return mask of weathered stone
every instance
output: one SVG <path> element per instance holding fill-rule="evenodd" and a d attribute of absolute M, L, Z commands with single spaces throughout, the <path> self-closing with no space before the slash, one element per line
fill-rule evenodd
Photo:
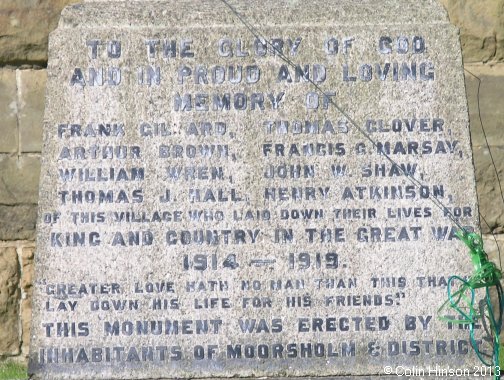
<path fill-rule="evenodd" d="M 472 65 L 466 67 L 466 72 L 465 76 L 466 80 L 466 89 L 468 100 L 470 119 L 472 143 L 475 146 L 486 146 L 478 110 L 478 85 L 480 82 L 479 95 L 481 118 L 488 141 L 491 146 L 504 146 L 504 98 L 501 91 L 504 87 L 504 64 L 500 64 L 493 67 Z"/>
<path fill-rule="evenodd" d="M 0 124 L 0 153 L 16 152 L 18 148 L 17 108 L 17 98 L 16 75 L 14 70 L 4 69 L 0 69 L 0 113 L 1 117 Z"/>
<path fill-rule="evenodd" d="M 27 246 L 22 248 L 22 271 L 21 284 L 21 288 L 23 292 L 31 294 L 31 290 L 33 283 L 33 261 L 35 249 L 33 246 Z"/>
<path fill-rule="evenodd" d="M 504 232 L 504 202 L 501 195 L 496 173 L 491 158 L 491 152 L 499 176 L 502 182 L 504 178 L 504 146 L 492 146 L 491 151 L 485 147 L 473 147 L 474 161 L 476 172 L 478 196 L 479 198 L 480 212 L 488 224 L 481 220 L 481 226 L 484 233 L 488 233 L 492 231 L 499 233 Z M 504 190 L 504 182 L 502 186 Z"/>
<path fill-rule="evenodd" d="M 18 110 L 20 143 L 20 153 L 27 153 L 40 152 L 42 145 L 42 129 L 45 93 L 46 76 L 46 70 L 17 70 L 18 80 Z"/>
<path fill-rule="evenodd" d="M 29 63 L 33 64 L 44 65 L 47 60 L 47 41 L 49 32 L 56 27 L 61 9 L 67 4 L 74 3 L 78 0 L 44 0 L 40 1 L 34 0 L 1 0 L 0 5 L 0 63 L 5 64 L 12 64 Z"/>
<path fill-rule="evenodd" d="M 450 20 L 461 29 L 461 39 L 463 55 L 466 62 L 486 62 L 492 60 L 502 61 L 504 58 L 504 0 L 441 0 L 447 9 L 449 14 Z"/>
<path fill-rule="evenodd" d="M 490 152 L 486 144 L 490 145 L 501 181 L 504 179 L 504 98 L 501 94 L 504 83 L 504 65 L 500 64 L 494 66 L 468 65 L 466 73 L 466 87 L 470 116 L 472 141 L 478 192 L 480 202 L 481 224 L 483 232 L 488 234 L 491 230 L 502 231 L 504 224 L 504 205 L 500 192 L 499 183 L 493 166 L 491 162 Z M 487 140 L 485 140 L 478 111 L 478 79 L 474 75 L 481 79 L 479 99 L 481 116 Z M 483 218 L 487 220 L 489 226 L 484 223 Z"/>
<path fill-rule="evenodd" d="M 28 354 L 30 341 L 30 335 L 32 308 L 32 299 L 33 277 L 34 268 L 33 265 L 35 247 L 23 247 L 21 259 L 22 259 L 21 282 L 22 299 L 20 308 L 22 309 L 20 313 L 22 332 L 22 352 L 26 355 Z"/>
<path fill-rule="evenodd" d="M 4 154 L 0 156 L 0 204 L 6 204 L 10 205 L 17 204 L 33 204 L 37 203 L 38 197 L 38 186 L 40 174 L 40 157 L 23 155 L 19 156 L 13 156 Z"/>
<path fill-rule="evenodd" d="M 504 268 L 504 234 L 496 234 L 495 236 L 491 235 L 483 235 L 484 245 L 485 251 L 487 252 L 489 259 L 493 262 L 500 268 Z M 498 253 L 500 249 L 500 254 Z"/>
<path fill-rule="evenodd" d="M 477 228 L 476 196 L 458 32 L 436 1 L 361 0 L 314 1 L 237 2 L 236 11 L 265 36 L 258 38 L 223 1 L 205 0 L 198 2 L 173 0 L 161 2 L 90 2 L 66 8 L 50 43 L 39 220 L 30 371 L 36 379 L 194 378 L 199 377 L 382 375 L 384 366 L 411 365 L 472 367 L 478 360 L 469 350 L 467 330 L 451 329 L 435 315 L 446 298 L 446 279 L 452 272 L 464 276 L 473 271 L 466 249 L 454 236 L 455 227 L 448 215 L 467 229 Z M 55 360 L 56 350 L 70 347 L 74 349 Z M 263 41 L 270 41 L 287 56 L 267 47 Z"/>
<path fill-rule="evenodd" d="M 0 5 L 0 35 L 4 35 L 0 51 L 0 62 L 30 62 L 43 63 L 47 58 L 46 53 L 47 35 L 56 25 L 59 14 L 64 5 L 77 2 L 77 0 L 50 0 L 46 1 L 24 0 L 4 0 Z M 448 10 L 451 20 L 462 29 L 462 38 L 464 55 L 468 61 L 483 61 L 494 58 L 502 60 L 504 48 L 504 33 L 503 0 L 464 0 L 441 0 Z"/>
<path fill-rule="evenodd" d="M 0 240 L 6 241 L 19 240 L 34 240 L 35 236 L 35 228 L 37 213 L 37 204 L 17 204 L 15 205 L 0 205 Z"/>
<path fill-rule="evenodd" d="M 19 298 L 20 294 L 19 289 L 19 266 L 17 253 L 15 248 L 10 248 L 0 247 L 0 355 L 14 355 L 19 353 L 19 330 L 18 307 Z"/>

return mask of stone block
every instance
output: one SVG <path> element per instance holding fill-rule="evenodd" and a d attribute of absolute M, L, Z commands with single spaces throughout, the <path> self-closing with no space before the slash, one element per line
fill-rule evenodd
<path fill-rule="evenodd" d="M 478 359 L 454 348 L 448 355 L 418 346 L 417 340 L 467 343 L 467 331 L 451 330 L 435 317 L 420 323 L 415 316 L 433 316 L 445 300 L 444 277 L 448 272 L 466 274 L 472 267 L 465 248 L 451 243 L 451 222 L 426 199 L 434 196 L 453 208 L 475 210 L 477 204 L 462 63 L 456 28 L 449 24 L 438 0 L 370 1 L 343 0 L 328 1 L 236 1 L 235 13 L 219 1 L 170 0 L 121 3 L 91 2 L 65 9 L 57 31 L 51 35 L 46 123 L 40 212 L 59 212 L 58 222 L 38 224 L 37 269 L 29 372 L 37 379 L 97 379 L 260 376 L 313 376 L 358 375 L 375 378 L 382 374 L 384 365 L 455 366 L 471 368 Z M 109 164 L 128 168 L 141 165 L 141 183 L 105 179 L 104 161 L 91 154 L 72 160 L 62 159 L 62 149 L 82 148 L 94 134 L 99 144 L 136 145 L 143 157 L 131 155 Z M 49 362 L 49 347 L 79 347 L 73 358 L 117 345 L 128 348 L 105 363 Z M 41 324 L 54 318 L 51 308 L 59 308 L 58 321 L 83 322 L 76 334 L 63 340 Z M 375 140 L 384 142 L 381 147 L 370 144 L 326 98 L 332 97 L 358 124 L 365 121 Z M 134 300 L 130 306 L 114 303 L 118 298 L 107 289 L 99 293 L 87 290 L 89 283 L 114 283 L 122 300 Z M 116 65 L 107 83 L 89 77 L 86 67 Z M 137 357 L 141 349 L 165 344 L 176 348 L 146 361 Z M 93 38 L 113 42 L 109 50 L 97 43 L 95 59 L 84 42 Z M 270 41 L 298 66 L 289 66 L 261 41 Z M 374 62 L 418 61 L 418 71 L 405 62 L 400 70 Z M 57 175 L 61 167 L 81 174 L 71 183 Z M 177 69 L 186 64 L 199 74 L 177 79 Z M 158 210 L 170 207 L 181 217 L 166 216 L 169 226 L 161 221 Z M 265 35 L 258 39 L 242 22 L 236 11 Z M 471 226 L 478 224 L 474 213 L 464 213 L 461 223 Z M 406 180 L 406 172 L 425 183 L 418 190 Z M 131 71 L 148 60 L 160 70 Z M 342 36 L 352 36 L 353 51 L 346 55 Z M 336 92 L 322 95 L 307 77 Z M 195 144 L 214 144 L 210 156 Z M 55 188 L 72 190 L 71 196 L 59 197 Z M 394 166 L 382 155 L 387 149 L 393 154 Z M 57 283 L 77 285 L 50 292 Z M 226 144 L 224 154 L 217 154 L 217 144 Z M 406 44 L 417 52 L 404 56 Z M 240 79 L 229 73 L 246 69 Z M 118 54 L 118 35 L 124 49 Z M 171 151 L 177 143 L 183 154 Z M 171 24 L 185 26 L 172 32 Z"/>
<path fill-rule="evenodd" d="M 23 204 L 21 205 L 0 205 L 0 240 L 8 241 L 11 240 L 35 240 L 35 232 L 37 212 L 37 204 Z"/>
<path fill-rule="evenodd" d="M 19 126 L 20 150 L 22 153 L 29 152 L 40 152 L 42 145 L 42 132 L 43 116 L 45 100 L 45 96 L 46 70 L 17 70 L 18 80 L 18 110 Z"/>
<path fill-rule="evenodd" d="M 1 117 L 0 122 L 0 153 L 5 153 L 16 152 L 18 148 L 17 108 L 16 72 L 14 70 L 4 69 L 0 69 L 0 113 Z"/>
<path fill-rule="evenodd" d="M 36 156 L 28 156 L 24 155 L 20 156 L 0 155 L 0 203 L 9 205 L 20 204 L 33 204 L 37 203 L 38 197 L 38 187 L 40 172 L 40 157 Z"/>
<path fill-rule="evenodd" d="M 27 246 L 22 248 L 22 269 L 21 286 L 22 290 L 26 293 L 31 292 L 33 281 L 33 263 L 35 248 L 31 246 Z"/>
<path fill-rule="evenodd" d="M 488 67 L 468 66 L 465 68 L 478 77 L 481 81 L 479 99 L 481 115 L 481 119 L 490 145 L 495 146 L 504 145 L 504 98 L 502 94 L 504 86 L 504 65 L 499 65 L 492 68 Z M 466 71 L 465 75 L 466 81 L 466 89 L 468 100 L 471 130 L 472 144 L 476 146 L 482 145 L 486 145 L 478 112 L 478 79 Z"/>
<path fill-rule="evenodd" d="M 27 354 L 29 350 L 30 338 L 30 329 L 32 310 L 32 296 L 33 274 L 34 271 L 33 262 L 35 247 L 23 247 L 22 252 L 21 288 L 22 292 L 21 309 L 20 313 L 22 330 L 22 352 Z"/>
<path fill-rule="evenodd" d="M 504 234 L 498 234 L 494 236 L 490 234 L 487 235 L 483 235 L 484 246 L 485 250 L 488 254 L 489 260 L 493 262 L 500 268 L 502 262 L 504 265 Z M 499 249 L 500 251 L 500 258 L 499 255 Z"/>
<path fill-rule="evenodd" d="M 47 60 L 47 45 L 48 35 L 56 26 L 62 9 L 66 4 L 78 2 L 75 0 L 46 0 L 42 1 L 26 0 L 9 0 L 1 2 L 0 7 L 0 46 L 0 63 L 11 64 L 27 63 L 44 65 Z"/>
<path fill-rule="evenodd" d="M 0 355 L 11 355 L 19 353 L 19 332 L 18 305 L 20 293 L 19 288 L 19 283 L 20 277 L 18 259 L 16 249 L 12 247 L 0 248 Z"/>
<path fill-rule="evenodd" d="M 441 0 L 448 12 L 451 21 L 461 29 L 461 40 L 463 55 L 466 62 L 486 62 L 491 60 L 502 61 L 504 58 L 504 0 Z"/>
<path fill-rule="evenodd" d="M 493 165 L 491 161 L 490 151 L 485 147 L 474 147 L 473 150 L 479 200 L 480 212 L 488 224 L 481 220 L 481 225 L 483 233 L 489 233 L 490 231 L 499 232 L 504 232 L 504 203 L 502 199 L 499 186 Z M 503 188 L 504 188 L 504 146 L 491 147 L 491 152 L 496 165 L 498 174 L 501 179 Z"/>

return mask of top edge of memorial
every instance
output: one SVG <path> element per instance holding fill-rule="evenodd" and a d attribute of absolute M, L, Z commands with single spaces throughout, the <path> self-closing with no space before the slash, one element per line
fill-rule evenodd
<path fill-rule="evenodd" d="M 230 0 L 229 4 L 252 25 L 270 26 L 274 27 L 285 26 L 301 27 L 306 26 L 357 25 L 429 24 L 448 23 L 447 13 L 437 0 L 381 0 L 279 0 L 272 2 L 261 0 L 252 0 L 242 1 Z M 110 0 L 88 0 L 83 3 L 69 6 L 63 11 L 60 21 L 59 28 L 91 27 L 95 28 L 142 27 L 183 28 L 200 27 L 235 27 L 241 22 L 221 0 L 140 0 L 132 1 Z"/>

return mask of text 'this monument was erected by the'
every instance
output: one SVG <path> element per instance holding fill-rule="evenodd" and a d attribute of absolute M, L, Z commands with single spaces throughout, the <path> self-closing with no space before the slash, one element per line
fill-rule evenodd
<path fill-rule="evenodd" d="M 31 369 L 36 379 L 128 379 L 185 377 L 379 375 L 385 365 L 471 365 L 476 363 L 465 331 L 437 320 L 436 311 L 446 298 L 446 278 L 455 273 L 468 274 L 471 266 L 448 215 L 453 214 L 465 227 L 476 228 L 477 209 L 458 33 L 436 1 L 233 1 L 234 11 L 222 1 L 174 1 L 90 2 L 66 8 L 51 38 L 38 235 Z"/>

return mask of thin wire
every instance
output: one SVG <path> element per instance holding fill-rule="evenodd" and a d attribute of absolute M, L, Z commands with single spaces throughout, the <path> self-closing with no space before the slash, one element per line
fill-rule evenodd
<path fill-rule="evenodd" d="M 495 332 L 493 338 L 493 348 L 492 363 L 498 365 L 499 363 L 499 350 L 500 346 L 499 335 L 501 330 L 503 302 L 500 296 L 499 322 L 495 321 L 492 304 L 491 304 L 488 286 L 486 286 L 486 301 L 489 312 L 490 321 L 492 325 L 492 330 Z M 296 65 L 273 45 L 256 29 L 251 25 L 225 0 L 221 0 L 235 15 L 256 38 L 260 40 L 262 44 L 271 46 L 278 56 L 292 67 L 296 69 Z M 372 138 L 361 128 L 357 124 L 331 97 L 327 96 L 321 87 L 308 77 L 307 79 L 342 115 L 346 117 L 355 128 L 380 152 L 380 150 Z M 467 233 L 454 216 L 443 204 L 440 200 L 429 196 L 429 199 L 449 217 L 453 223 L 457 225 L 463 234 Z M 386 158 L 390 162 L 398 168 L 415 186 L 419 187 L 423 184 L 403 168 L 395 163 L 396 162 L 382 150 L 381 152 Z M 474 324 L 473 315 L 471 315 L 469 324 L 471 333 L 471 341 L 478 357 L 485 365 L 490 365 L 483 359 L 482 354 L 477 347 L 474 340 Z M 497 284 L 498 295 L 502 294 L 502 289 L 499 281 Z M 500 188 L 500 181 L 492 155 L 490 153 L 494 167 L 495 168 Z M 481 116 L 479 104 L 479 85 L 478 87 L 478 107 L 481 123 Z M 472 297 L 474 302 L 474 289 L 471 287 Z M 496 240 L 499 253 L 499 261 L 501 256 L 497 240 Z M 484 133 L 488 148 L 490 149 L 485 132 Z M 504 204 L 504 195 L 501 187 L 501 194 Z M 496 374 L 494 378 L 499 380 L 500 376 Z M 456 307 L 452 302 L 450 296 L 450 303 Z M 486 224 L 485 218 L 480 214 Z"/>
<path fill-rule="evenodd" d="M 478 115 L 482 131 L 485 141 L 487 147 L 490 155 L 491 160 L 497 180 L 499 187 L 501 197 L 504 207 L 504 193 L 501 185 L 501 181 L 498 172 L 487 136 L 482 120 L 480 102 L 480 88 L 482 82 L 480 78 L 470 71 L 464 68 L 465 71 L 477 79 L 478 83 L 477 92 L 477 97 Z M 499 261 L 500 269 L 502 270 L 501 252 L 498 241 L 496 235 L 484 217 L 480 212 L 479 214 L 484 221 L 493 237 L 495 241 L 497 248 L 499 257 Z"/>
<path fill-rule="evenodd" d="M 493 237 L 496 244 L 499 258 L 499 267 L 502 272 L 501 250 L 500 252 L 499 243 L 497 239 L 488 222 L 485 218 L 483 214 L 479 211 L 480 220 L 479 223 L 479 227 L 480 231 L 482 231 L 482 227 L 481 220 L 483 220 L 483 221 L 489 230 Z M 480 197 L 478 193 L 476 193 L 478 204 L 480 204 Z"/>
<path fill-rule="evenodd" d="M 482 214 L 480 212 L 480 216 L 483 220 L 485 224 L 489 229 L 496 243 L 497 248 L 499 256 L 499 266 L 502 272 L 501 250 L 500 252 L 499 243 L 497 240 L 496 236 L 491 229 L 491 228 L 489 224 Z M 481 227 L 480 228 L 481 230 Z"/>
<path fill-rule="evenodd" d="M 329 96 L 325 93 L 321 87 L 310 78 L 304 78 L 309 82 L 346 118 L 376 149 L 391 163 L 397 167 L 403 174 L 407 178 L 416 186 L 420 188 L 423 184 L 404 168 L 397 163 L 387 154 L 382 150 L 380 150 L 377 144 L 357 123 L 349 114 L 345 111 Z M 296 64 L 292 61 L 280 51 L 263 36 L 262 33 L 250 24 L 225 0 L 221 0 L 257 39 L 264 45 L 269 45 L 276 53 L 280 58 L 292 67 L 296 69 Z M 439 199 L 429 196 L 428 198 L 436 206 L 462 231 L 467 232 L 463 226 L 459 222 L 452 213 Z"/>
<path fill-rule="evenodd" d="M 483 124 L 481 115 L 480 102 L 480 95 L 481 79 L 477 76 L 465 68 L 463 69 L 478 80 L 477 96 L 478 114 L 480 123 L 486 145 L 489 151 L 490 156 L 498 182 L 500 191 L 501 198 L 504 206 L 504 193 L 502 187 L 500 178 L 498 172 L 488 140 Z"/>

